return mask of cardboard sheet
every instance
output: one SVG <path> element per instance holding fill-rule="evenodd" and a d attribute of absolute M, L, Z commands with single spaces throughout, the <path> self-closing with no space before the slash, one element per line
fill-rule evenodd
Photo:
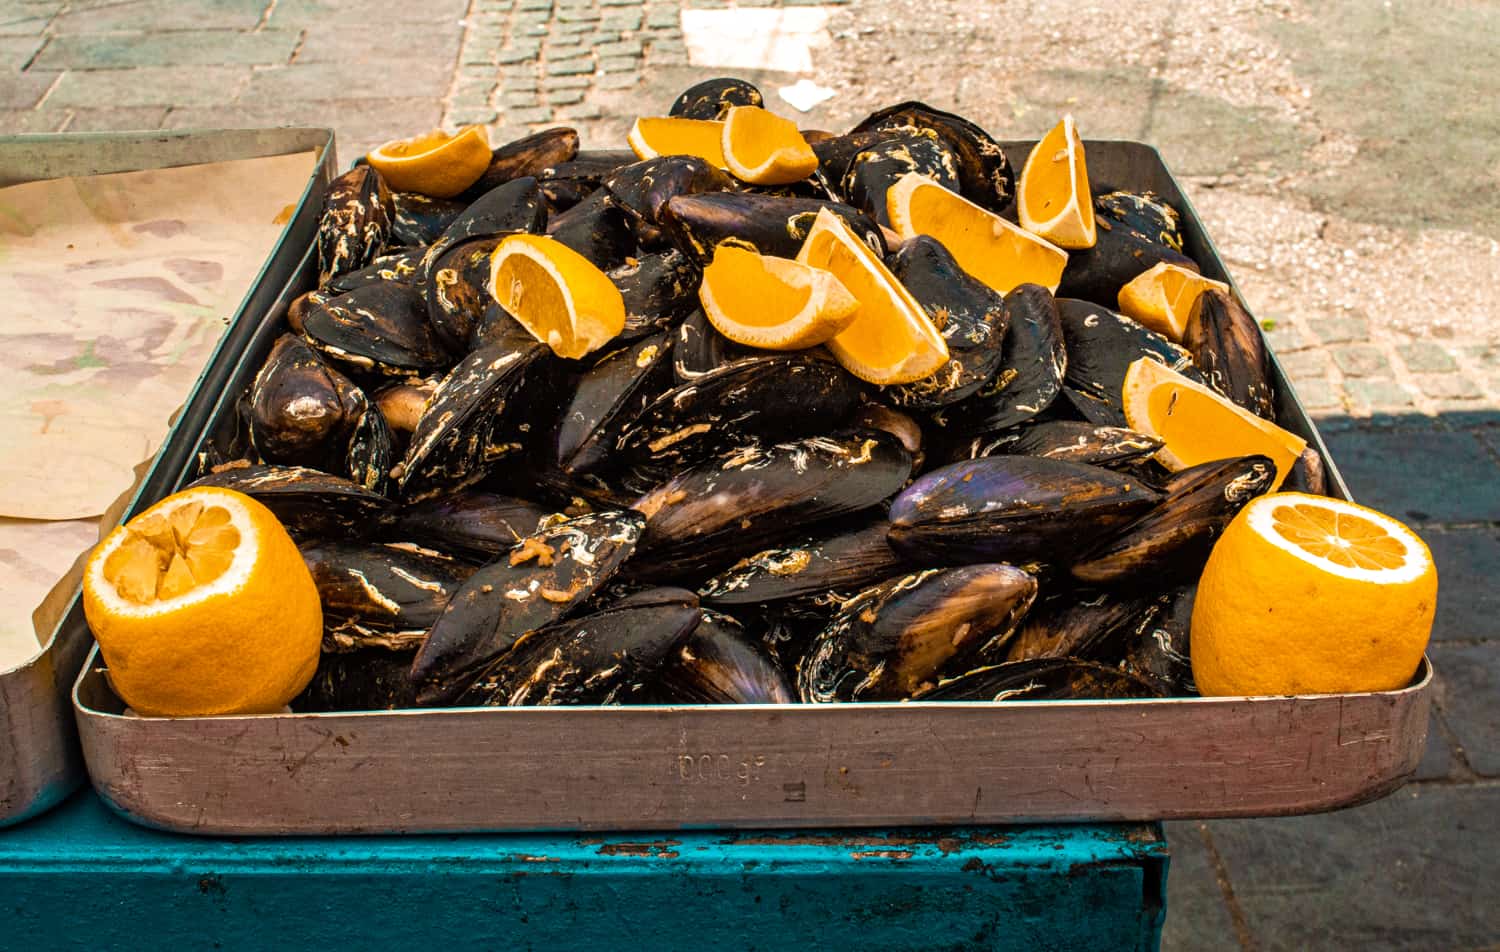
<path fill-rule="evenodd" d="M 0 590 L 0 671 L 15 663 L 17 632 L 31 634 L 31 613 L 79 552 L 97 538 L 100 514 L 136 481 L 135 466 L 153 457 L 165 439 L 173 412 L 184 402 L 232 316 L 269 255 L 316 165 L 316 153 L 307 153 L 174 168 L 35 182 L 0 189 L 0 296 L 6 315 L 0 327 Z"/>

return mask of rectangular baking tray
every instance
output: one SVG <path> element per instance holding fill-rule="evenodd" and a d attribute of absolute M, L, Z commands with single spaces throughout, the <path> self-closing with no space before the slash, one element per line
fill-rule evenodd
<path fill-rule="evenodd" d="M 334 167 L 332 131 L 326 129 L 286 128 L 258 130 L 202 130 L 31 135 L 0 138 L 0 187 L 67 176 L 89 176 L 315 151 L 319 159 L 276 245 L 246 294 L 192 389 L 180 419 L 203 418 L 241 364 L 251 334 L 263 321 L 314 238 L 322 197 Z M 0 827 L 20 822 L 57 803 L 83 780 L 83 764 L 70 703 L 70 689 L 92 641 L 75 598 L 67 615 L 30 660 L 0 674 Z M 125 510 L 126 518 L 172 491 L 191 467 L 198 433 L 175 425 Z"/>
<path fill-rule="evenodd" d="M 1043 821 L 1105 821 L 1297 814 L 1336 808 L 1383 796 L 1401 785 L 1417 766 L 1427 727 L 1433 673 L 1425 660 L 1410 686 L 1391 692 L 1331 696 L 985 703 L 925 702 L 826 705 L 489 708 L 174 719 L 128 718 L 108 686 L 96 651 L 78 678 L 73 699 L 95 790 L 121 815 L 151 827 L 208 834 L 335 834 L 531 830 L 826 827 Z M 1186 247 L 1212 278 L 1229 278 L 1200 221 L 1155 150 L 1140 143 L 1099 141 L 1087 144 L 1092 178 L 1119 188 L 1155 191 L 1183 210 Z M 206 421 L 205 448 L 230 432 L 232 400 L 252 378 L 281 327 L 274 313 L 247 351 L 215 420 Z M 1329 457 L 1277 363 L 1278 417 Z M 1347 499 L 1347 488 L 1329 460 L 1330 491 Z M 1006 143 L 1011 156 L 1027 155 L 1031 142 Z"/>

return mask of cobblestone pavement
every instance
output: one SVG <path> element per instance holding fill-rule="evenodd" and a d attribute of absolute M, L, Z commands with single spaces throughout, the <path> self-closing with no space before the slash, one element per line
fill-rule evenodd
<path fill-rule="evenodd" d="M 1500 835 L 1500 640 L 1496 634 L 1500 564 L 1500 220 L 1500 78 L 1491 49 L 1500 29 L 1500 9 L 1482 3 L 1343 0 L 993 0 L 856 0 L 825 4 L 829 28 L 809 75 L 838 94 L 800 119 L 806 127 L 842 129 L 877 106 L 914 97 L 968 114 L 1002 139 L 1035 136 L 1071 110 L 1087 138 L 1137 138 L 1155 143 L 1186 186 L 1307 406 L 1320 420 L 1355 495 L 1417 525 L 1440 562 L 1442 591 L 1432 656 L 1441 675 L 1430 748 L 1415 783 L 1376 805 L 1301 819 L 1174 824 L 1168 947 L 1494 948 L 1500 941 L 1500 909 L 1486 896 Z M 784 5 L 775 0 L 185 0 L 0 0 L 0 132 L 299 124 L 335 126 L 344 162 L 382 140 L 441 124 L 488 123 L 497 141 L 552 123 L 574 124 L 593 147 L 621 145 L 631 116 L 661 112 L 689 81 L 726 72 L 689 65 L 681 9 Z M 735 70 L 762 85 L 779 111 L 793 112 L 772 93 L 799 75 Z"/>

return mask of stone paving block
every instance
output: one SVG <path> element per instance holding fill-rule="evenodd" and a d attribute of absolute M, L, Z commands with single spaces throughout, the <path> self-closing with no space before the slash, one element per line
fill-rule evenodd
<path fill-rule="evenodd" d="M 1453 731 L 1470 767 L 1481 776 L 1500 776 L 1500 719 L 1495 716 L 1496 697 L 1500 697 L 1500 640 L 1490 640 L 1472 644 L 1434 643 L 1430 648 L 1430 656 L 1443 682 L 1443 706 L 1444 718 Z M 1482 634 L 1494 639 L 1500 639 L 1493 623 Z"/>
<path fill-rule="evenodd" d="M 601 72 L 610 73 L 632 72 L 638 69 L 640 64 L 640 58 L 636 56 L 627 56 L 625 57 L 604 57 L 599 60 L 599 68 Z"/>
<path fill-rule="evenodd" d="M 32 4 L 21 6 L 6 5 L 0 8 L 0 36 L 38 36 L 43 33 L 54 17 L 63 8 L 63 3 Z"/>
<path fill-rule="evenodd" d="M 1420 534 L 1431 550 L 1439 574 L 1439 594 L 1433 637 L 1440 640 L 1489 638 L 1500 639 L 1500 587 L 1495 584 L 1500 575 L 1500 530 L 1465 528 L 1441 530 L 1421 530 Z"/>
<path fill-rule="evenodd" d="M 1483 396 L 1483 390 L 1473 381 L 1455 372 L 1435 374 L 1420 374 L 1415 377 L 1419 387 L 1425 395 L 1438 400 L 1473 400 Z"/>
<path fill-rule="evenodd" d="M 546 66 L 546 72 L 551 75 L 576 75 L 594 72 L 594 65 L 592 55 L 560 61 L 549 60 Z"/>
<path fill-rule="evenodd" d="M 250 79 L 251 71 L 248 67 L 175 66 L 171 67 L 141 67 L 119 70 L 73 71 L 65 72 L 48 98 L 48 105 L 87 107 L 172 106 L 210 106 L 233 101 Z"/>
<path fill-rule="evenodd" d="M 1439 780 L 1446 779 L 1452 775 L 1456 762 L 1452 747 L 1438 725 L 1440 715 L 1437 710 L 1433 710 L 1430 715 L 1429 731 L 1423 756 L 1414 775 L 1414 780 L 1418 781 Z"/>
<path fill-rule="evenodd" d="M 1344 388 L 1357 410 L 1376 412 L 1387 411 L 1406 411 L 1414 406 L 1413 396 L 1404 387 L 1394 380 L 1378 378 L 1349 378 L 1344 383 Z"/>
<path fill-rule="evenodd" d="M 597 28 L 597 22 L 569 22 L 552 24 L 549 28 L 552 32 L 558 35 L 571 35 L 580 36 L 592 34 Z"/>
<path fill-rule="evenodd" d="M 1407 344 L 1398 346 L 1397 351 L 1408 368 L 1415 373 L 1443 373 L 1457 369 L 1457 365 L 1452 356 L 1441 345 L 1428 341 L 1417 341 Z"/>
<path fill-rule="evenodd" d="M 554 106 L 571 105 L 582 101 L 585 95 L 585 89 L 558 89 L 554 88 L 547 91 L 545 95 L 547 103 Z"/>
<path fill-rule="evenodd" d="M 267 65 L 288 63 L 302 33 L 298 30 L 268 29 L 257 32 L 244 32 L 221 30 L 182 30 L 169 33 L 103 34 L 90 33 L 55 36 L 35 61 L 36 68 L 59 69 L 94 69 L 145 66 L 168 66 Z"/>
<path fill-rule="evenodd" d="M 1424 420 L 1415 425 L 1381 429 L 1358 425 L 1324 433 L 1333 457 L 1357 500 L 1402 520 L 1424 522 L 1500 521 L 1500 469 L 1473 434 L 1440 430 Z M 1435 461 L 1440 461 L 1439 478 L 1434 478 Z"/>
<path fill-rule="evenodd" d="M 0 109 L 29 109 L 37 105 L 53 86 L 59 76 L 57 72 L 28 71 L 23 73 L 9 75 L 4 83 L 0 83 Z"/>
<path fill-rule="evenodd" d="M 533 61 L 538 57 L 540 52 L 539 48 L 533 48 L 527 47 L 514 47 L 497 51 L 495 55 L 495 61 L 499 64 L 513 64 Z"/>
<path fill-rule="evenodd" d="M 448 24 L 457 28 L 468 10 L 468 0 L 364 0 L 352 5 L 346 0 L 278 0 L 268 22 L 271 26 L 305 26 L 311 24 L 351 30 L 379 30 L 395 32 L 382 28 L 389 24 L 418 25 Z"/>
<path fill-rule="evenodd" d="M 608 11 L 602 15 L 598 25 L 601 30 L 628 32 L 640 29 L 643 21 L 642 11 L 638 10 L 620 10 Z"/>
<path fill-rule="evenodd" d="M 508 89 L 500 96 L 499 103 L 504 110 L 535 107 L 539 105 L 539 93 L 536 89 L 526 90 L 516 90 Z"/>
<path fill-rule="evenodd" d="M 197 0 L 189 4 L 176 0 L 125 0 L 118 3 L 85 5 L 75 3 L 54 19 L 51 25 L 54 32 L 60 35 L 143 30 L 164 31 L 197 30 L 209 25 L 225 30 L 249 30 L 259 23 L 267 5 L 265 0 Z"/>
<path fill-rule="evenodd" d="M 16 109 L 0 109 L 0 135 L 8 135 L 55 132 L 60 130 L 69 117 L 69 112 L 65 110 L 52 111 L 48 110 Z"/>
<path fill-rule="evenodd" d="M 1369 339 L 1369 321 L 1361 316 L 1344 316 L 1327 318 L 1311 318 L 1307 321 L 1309 328 L 1323 343 L 1328 344 L 1353 341 L 1364 341 Z"/>
<path fill-rule="evenodd" d="M 539 107 L 518 109 L 506 109 L 502 119 L 508 123 L 523 124 L 529 124 L 547 122 L 552 118 L 552 108 L 544 106 Z"/>
<path fill-rule="evenodd" d="M 1266 342 L 1273 352 L 1279 356 L 1284 354 L 1303 350 L 1312 345 L 1303 333 L 1289 322 L 1278 320 L 1271 329 L 1265 331 Z"/>
<path fill-rule="evenodd" d="M 615 56 L 640 56 L 643 51 L 642 41 L 638 39 L 630 39 L 616 42 L 600 43 L 593 48 L 596 54 L 602 57 Z"/>
<path fill-rule="evenodd" d="M 462 36 L 462 29 L 456 23 L 446 26 L 406 27 L 392 30 L 380 29 L 346 30 L 331 26 L 308 30 L 306 39 L 297 55 L 296 64 L 334 63 L 343 64 L 358 63 L 381 67 L 393 60 L 428 62 L 431 70 L 446 70 L 451 68 L 458 54 Z M 377 71 L 371 75 L 370 82 L 377 83 L 389 82 L 396 74 Z"/>
<path fill-rule="evenodd" d="M 1208 952 L 1235 947 L 1235 932 L 1209 853 L 1202 837 L 1201 824 L 1194 822 L 1173 822 L 1165 824 L 1170 857 L 1167 894 L 1168 914 L 1163 931 L 1161 949 L 1165 952 Z"/>
<path fill-rule="evenodd" d="M 678 10 L 674 7 L 661 6 L 650 9 L 646 14 L 645 21 L 647 26 L 653 28 L 671 27 L 675 28 L 680 27 L 680 15 Z"/>
<path fill-rule="evenodd" d="M 1335 346 L 1329 350 L 1334 362 L 1345 375 L 1355 377 L 1375 377 L 1390 376 L 1390 365 L 1384 353 L 1374 345 L 1356 345 Z"/>
<path fill-rule="evenodd" d="M 618 90 L 634 88 L 640 81 L 640 77 L 632 73 L 608 74 L 598 77 L 595 84 L 598 89 L 605 90 Z"/>
<path fill-rule="evenodd" d="M 555 15 L 555 20 L 560 23 L 593 23 L 599 20 L 601 14 L 596 10 L 584 8 L 585 9 L 559 9 Z"/>
<path fill-rule="evenodd" d="M 69 109 L 72 117 L 65 128 L 66 132 L 101 131 L 151 130 L 161 128 L 170 110 L 168 106 L 149 106 L 145 107 L 110 107 Z"/>
<path fill-rule="evenodd" d="M 483 125 L 496 121 L 499 114 L 495 108 L 486 105 L 456 106 L 451 105 L 445 114 L 445 121 L 451 125 L 471 125 L 476 124 Z"/>
<path fill-rule="evenodd" d="M 322 63 L 281 67 L 256 71 L 241 99 L 250 104 L 271 104 L 301 100 L 362 99 L 407 98 L 431 98 L 436 102 L 448 93 L 451 75 L 451 64 L 436 64 L 429 61 L 391 59 L 374 72 L 367 65 L 354 63 Z"/>
<path fill-rule="evenodd" d="M 1328 353 L 1321 350 L 1311 349 L 1278 354 L 1278 357 L 1287 374 L 1296 382 L 1306 379 L 1324 380 L 1330 365 Z"/>
<path fill-rule="evenodd" d="M 0 35 L 0 69 L 8 73 L 18 73 L 31 62 L 36 54 L 49 39 L 45 36 L 39 34 L 31 36 L 8 36 Z"/>
<path fill-rule="evenodd" d="M 559 109 L 555 113 L 557 120 L 566 121 L 585 120 L 599 118 L 602 114 L 601 106 L 591 103 L 581 103 Z"/>
<path fill-rule="evenodd" d="M 515 9 L 519 11 L 547 11 L 549 14 L 553 7 L 552 0 L 516 0 L 515 5 Z"/>
<path fill-rule="evenodd" d="M 593 76 L 586 74 L 578 75 L 549 77 L 546 84 L 548 89 L 586 89 L 593 85 Z"/>
<path fill-rule="evenodd" d="M 1489 882 L 1494 869 L 1490 837 L 1500 805 L 1500 787 L 1411 785 L 1380 801 L 1358 808 L 1306 817 L 1221 821 L 1207 824 L 1256 947 L 1263 952 L 1311 949 L 1414 950 L 1488 947 L 1500 933 L 1500 906 L 1479 883 Z"/>
<path fill-rule="evenodd" d="M 1310 410 L 1342 410 L 1342 402 L 1339 392 L 1327 379 L 1305 379 L 1294 381 L 1294 388 L 1303 405 Z"/>

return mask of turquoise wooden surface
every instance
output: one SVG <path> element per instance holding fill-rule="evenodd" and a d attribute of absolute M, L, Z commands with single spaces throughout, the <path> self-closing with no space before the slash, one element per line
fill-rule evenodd
<path fill-rule="evenodd" d="M 1167 851 L 1159 825 L 1117 825 L 776 833 L 712 831 L 592 836 L 553 834 L 314 839 L 206 839 L 154 832 L 121 821 L 86 791 L 49 814 L 0 834 L 0 948 L 37 952 L 53 949 L 311 949 L 339 952 L 411 949 L 669 950 L 740 949 L 1155 949 L 1163 920 Z"/>

